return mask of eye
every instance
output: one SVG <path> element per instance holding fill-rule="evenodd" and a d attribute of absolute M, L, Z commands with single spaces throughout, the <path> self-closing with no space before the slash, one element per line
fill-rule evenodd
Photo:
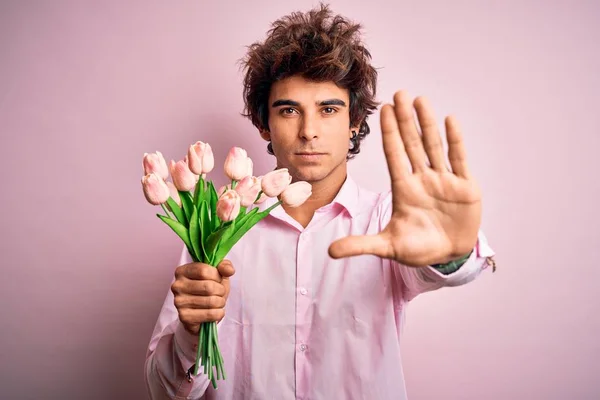
<path fill-rule="evenodd" d="M 336 110 L 338 109 L 336 109 L 332 107 L 327 107 L 323 109 L 324 113 L 327 114 L 332 114 L 338 111 Z"/>
<path fill-rule="evenodd" d="M 291 107 L 287 107 L 280 110 L 280 113 L 284 115 L 292 115 L 292 114 L 297 111 L 295 109 Z"/>

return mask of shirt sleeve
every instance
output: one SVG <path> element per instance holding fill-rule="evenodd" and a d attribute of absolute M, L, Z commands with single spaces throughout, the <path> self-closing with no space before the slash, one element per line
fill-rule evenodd
<path fill-rule="evenodd" d="M 459 286 L 473 281 L 482 271 L 488 267 L 489 261 L 495 254 L 489 245 L 484 234 L 481 230 L 478 236 L 478 240 L 473 252 L 467 261 L 455 272 L 448 274 L 444 274 L 431 266 L 418 268 L 406 266 L 391 260 L 394 275 L 400 284 L 403 299 L 406 303 L 411 300 L 419 294 L 445 287 Z"/>
<path fill-rule="evenodd" d="M 196 376 L 192 375 L 188 377 L 187 372 L 195 363 L 198 340 L 198 336 L 190 334 L 183 326 L 178 317 L 178 312 L 174 305 L 174 297 L 170 289 L 160 311 L 146 354 L 145 369 L 145 381 L 149 397 L 153 400 L 161 399 L 200 399 L 209 385 L 208 377 L 200 373 Z M 179 266 L 192 261 L 185 247 L 181 256 Z"/>
<path fill-rule="evenodd" d="M 408 302 L 418 295 L 425 292 L 436 290 L 443 287 L 459 286 L 471 282 L 485 269 L 490 265 L 490 261 L 493 261 L 494 251 L 489 245 L 485 235 L 481 229 L 478 233 L 478 239 L 469 259 L 456 271 L 448 274 L 444 274 L 431 266 L 418 268 L 406 266 L 390 259 L 393 275 L 400 289 L 399 292 L 404 302 Z M 391 217 L 391 191 L 384 198 L 381 204 L 381 228 L 385 228 Z"/>

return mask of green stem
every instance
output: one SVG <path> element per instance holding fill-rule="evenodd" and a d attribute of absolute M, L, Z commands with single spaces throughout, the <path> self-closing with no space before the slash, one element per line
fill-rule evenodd
<path fill-rule="evenodd" d="M 168 210 L 165 205 L 165 203 L 162 203 L 161 206 L 165 213 L 167 217 L 172 218 Z"/>
<path fill-rule="evenodd" d="M 203 343 L 203 349 L 202 354 L 204 370 L 204 374 L 208 376 L 209 367 L 210 363 L 209 365 L 210 360 L 208 356 L 208 348 L 207 346 L 210 333 L 208 329 L 208 323 L 204 323 L 203 325 L 205 330 L 205 333 Z"/>
<path fill-rule="evenodd" d="M 216 358 L 217 363 L 218 379 L 220 380 L 225 379 L 225 374 L 223 366 L 223 359 L 218 344 L 218 330 L 216 330 L 214 340 L 215 338 L 215 344 L 217 352 L 217 360 Z"/>
<path fill-rule="evenodd" d="M 209 338 L 208 343 L 209 349 L 208 351 L 210 364 L 209 371 L 209 376 L 212 381 L 214 375 L 213 364 L 214 366 L 213 342 L 213 330 L 214 322 L 209 323 Z"/>
<path fill-rule="evenodd" d="M 194 376 L 195 375 L 197 375 L 199 370 L 201 357 L 202 345 L 204 336 L 203 332 L 204 332 L 203 328 L 203 324 L 201 324 L 200 327 L 199 333 L 199 337 L 197 351 Z"/>
<path fill-rule="evenodd" d="M 270 213 L 270 211 L 271 211 L 278 206 L 282 204 L 282 201 L 279 201 L 264 211 L 264 213 Z"/>

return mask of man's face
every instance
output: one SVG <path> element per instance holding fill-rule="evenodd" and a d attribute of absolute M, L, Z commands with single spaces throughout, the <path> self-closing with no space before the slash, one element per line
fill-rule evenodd
<path fill-rule="evenodd" d="M 351 135 L 349 111 L 349 91 L 339 87 L 332 82 L 311 82 L 297 75 L 277 82 L 272 85 L 268 102 L 270 132 L 261 132 L 261 137 L 271 140 L 278 168 L 287 168 L 294 179 L 315 182 L 322 180 L 341 168 L 345 171 L 346 161 Z"/>

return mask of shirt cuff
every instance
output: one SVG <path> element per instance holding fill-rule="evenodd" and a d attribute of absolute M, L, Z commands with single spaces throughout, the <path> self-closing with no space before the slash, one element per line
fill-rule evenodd
<path fill-rule="evenodd" d="M 197 350 L 198 346 L 199 336 L 192 334 L 186 330 L 181 322 L 177 319 L 177 324 L 174 335 L 177 348 L 177 352 L 182 366 L 186 371 L 195 364 Z"/>
<path fill-rule="evenodd" d="M 494 250 L 490 247 L 484 234 L 480 231 L 477 244 L 466 261 L 458 269 L 451 273 L 445 274 L 432 266 L 427 267 L 425 273 L 433 280 L 442 280 L 446 286 L 456 286 L 464 284 L 472 280 L 482 271 L 488 267 L 495 254 Z"/>
<path fill-rule="evenodd" d="M 435 264 L 430 266 L 443 274 L 448 275 L 457 271 L 462 266 L 467 262 L 471 255 L 474 250 L 471 250 L 468 254 L 458 259 L 442 264 Z"/>

